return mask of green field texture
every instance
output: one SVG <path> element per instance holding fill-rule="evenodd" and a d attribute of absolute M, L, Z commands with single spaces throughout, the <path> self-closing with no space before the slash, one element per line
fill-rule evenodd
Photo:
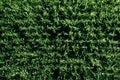
<path fill-rule="evenodd" d="M 0 0 L 0 80 L 120 80 L 120 0 Z"/>

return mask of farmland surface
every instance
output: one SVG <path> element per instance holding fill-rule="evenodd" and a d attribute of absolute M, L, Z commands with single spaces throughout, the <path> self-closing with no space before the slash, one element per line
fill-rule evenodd
<path fill-rule="evenodd" d="M 0 0 L 0 80 L 120 80 L 120 0 Z"/>

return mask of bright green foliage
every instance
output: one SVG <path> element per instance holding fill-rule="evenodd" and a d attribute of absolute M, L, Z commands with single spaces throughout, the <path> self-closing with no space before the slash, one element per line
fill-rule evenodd
<path fill-rule="evenodd" d="M 0 0 L 0 80 L 120 80 L 120 0 Z"/>

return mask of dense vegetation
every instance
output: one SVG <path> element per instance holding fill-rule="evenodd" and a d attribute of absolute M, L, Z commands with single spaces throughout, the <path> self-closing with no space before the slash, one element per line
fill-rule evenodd
<path fill-rule="evenodd" d="M 120 80 L 120 0 L 0 0 L 0 80 Z"/>

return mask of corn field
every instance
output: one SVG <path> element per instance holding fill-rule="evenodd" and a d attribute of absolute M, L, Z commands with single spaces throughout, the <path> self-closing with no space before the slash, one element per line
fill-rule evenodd
<path fill-rule="evenodd" d="M 0 80 L 120 80 L 120 0 L 0 0 Z"/>

